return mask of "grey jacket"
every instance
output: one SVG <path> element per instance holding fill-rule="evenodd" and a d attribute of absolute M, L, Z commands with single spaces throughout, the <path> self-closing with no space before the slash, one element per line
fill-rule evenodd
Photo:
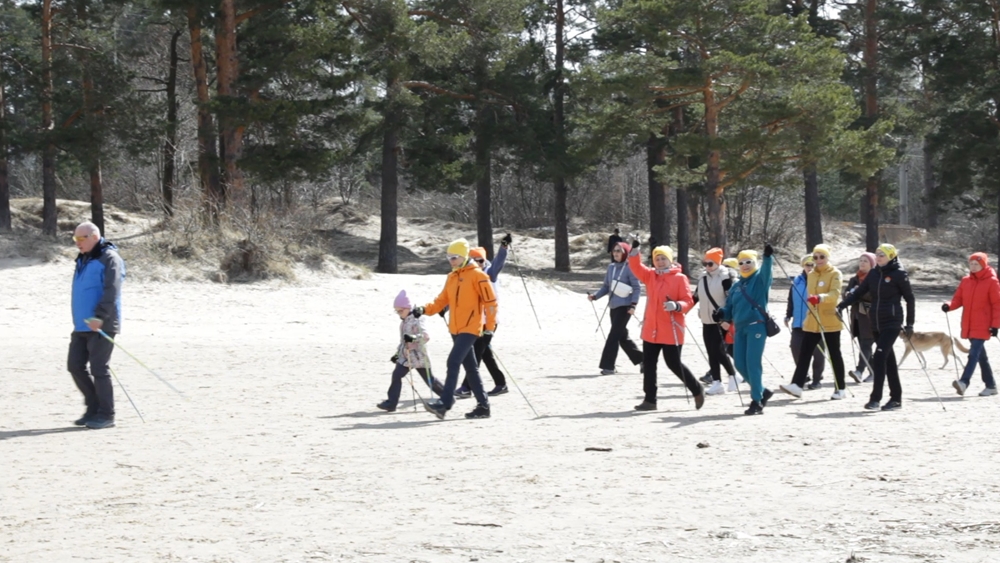
<path fill-rule="evenodd" d="M 610 302 L 609 307 L 613 309 L 621 307 L 631 307 L 637 304 L 641 293 L 641 289 L 639 280 L 631 271 L 627 262 L 613 263 L 609 265 L 606 274 L 603 285 L 594 295 L 595 300 L 599 299 L 605 295 L 610 295 Z M 620 297 L 611 291 L 612 286 L 615 281 L 628 286 L 632 287 L 632 293 L 626 297 Z"/>

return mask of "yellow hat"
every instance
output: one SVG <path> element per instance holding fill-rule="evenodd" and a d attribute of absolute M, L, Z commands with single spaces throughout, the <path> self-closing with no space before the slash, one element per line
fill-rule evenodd
<path fill-rule="evenodd" d="M 753 250 L 744 250 L 739 252 L 738 256 L 738 260 L 751 259 L 757 262 L 758 256 L 757 252 Z"/>
<path fill-rule="evenodd" d="M 734 268 L 734 269 L 738 268 L 738 260 L 735 258 L 728 258 L 723 260 L 722 264 L 730 268 Z"/>
<path fill-rule="evenodd" d="M 897 257 L 897 250 L 893 245 L 889 244 L 882 244 L 877 248 L 890 260 L 891 260 Z"/>
<path fill-rule="evenodd" d="M 470 248 L 470 244 L 466 239 L 461 238 L 450 243 L 447 249 L 447 255 L 457 255 L 468 259 Z"/>
<path fill-rule="evenodd" d="M 818 244 L 814 247 L 813 252 L 815 254 L 820 254 L 825 255 L 828 259 L 832 257 L 830 246 L 823 244 Z"/>
<path fill-rule="evenodd" d="M 666 257 L 670 262 L 674 262 L 674 254 L 672 249 L 668 246 L 658 246 L 653 249 L 652 254 L 654 258 L 658 255 L 662 255 Z"/>
<path fill-rule="evenodd" d="M 812 254 L 807 254 L 802 257 L 800 261 L 800 265 L 804 267 L 807 264 L 815 264 Z"/>

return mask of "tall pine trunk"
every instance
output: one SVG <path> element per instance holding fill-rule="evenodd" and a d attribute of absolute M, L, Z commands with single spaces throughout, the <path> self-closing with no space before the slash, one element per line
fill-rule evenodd
<path fill-rule="evenodd" d="M 83 120 L 90 146 L 86 147 L 86 163 L 90 186 L 91 222 L 95 224 L 100 232 L 106 235 L 106 228 L 104 220 L 103 199 L 103 189 L 100 160 L 101 152 L 101 142 L 98 136 L 94 103 L 94 84 L 89 64 L 89 58 L 85 50 L 79 56 L 82 69 L 82 94 Z M 81 22 L 87 22 L 86 3 L 81 1 L 77 5 L 77 16 Z"/>
<path fill-rule="evenodd" d="M 647 157 L 646 161 L 649 203 L 650 225 L 650 238 L 661 244 L 666 244 L 669 239 L 669 232 L 667 223 L 666 190 L 664 186 L 659 180 L 655 168 L 665 163 L 666 140 L 652 132 L 647 141 Z"/>
<path fill-rule="evenodd" d="M 823 242 L 822 222 L 820 200 L 818 190 L 818 175 L 816 165 L 811 163 L 803 170 L 806 237 L 806 252 L 810 251 L 817 245 Z"/>
<path fill-rule="evenodd" d="M 554 197 L 555 249 L 555 270 L 569 273 L 571 268 L 570 263 L 568 236 L 567 185 L 563 170 L 566 148 L 565 143 L 564 100 L 565 96 L 563 74 L 565 43 L 564 29 L 565 17 L 564 0 L 556 0 L 555 43 L 555 81 L 553 94 L 554 98 L 554 113 L 553 118 L 556 140 L 556 151 L 555 176 L 553 180 Z"/>
<path fill-rule="evenodd" d="M 198 104 L 197 115 L 198 167 L 201 191 L 207 214 L 211 221 L 217 222 L 225 203 L 225 196 L 220 183 L 218 160 L 216 145 L 215 127 L 210 109 L 210 99 L 207 74 L 207 64 L 204 57 L 199 9 L 190 7 L 187 14 L 190 41 L 192 69 L 195 81 Z"/>
<path fill-rule="evenodd" d="M 865 40 L 863 56 L 863 61 L 865 69 L 864 86 L 865 115 L 868 126 L 873 125 L 878 118 L 877 66 L 878 42 L 877 0 L 865 0 L 864 9 L 864 32 Z M 864 215 L 866 230 L 866 250 L 873 253 L 879 244 L 879 229 L 878 212 L 879 196 L 878 192 L 880 172 L 877 172 L 866 180 L 865 187 L 864 204 L 866 208 Z"/>
<path fill-rule="evenodd" d="M 219 141 L 225 190 L 228 200 L 235 205 L 246 205 L 243 176 L 238 164 L 242 151 L 242 129 L 238 125 L 234 115 L 236 99 L 236 82 L 239 75 L 236 30 L 236 15 L 235 0 L 220 0 L 216 37 L 217 67 L 217 89 L 218 99 L 224 106 L 219 115 Z"/>
<path fill-rule="evenodd" d="M 709 149 L 706 160 L 706 175 L 705 188 L 709 228 L 709 245 L 728 251 L 728 241 L 725 222 L 726 204 L 724 197 L 724 189 L 721 185 L 721 156 L 719 150 Z M 718 132 L 719 109 L 715 99 L 714 84 L 709 80 L 703 92 L 703 98 L 705 111 L 704 120 L 705 134 L 710 143 L 716 139 Z"/>
<path fill-rule="evenodd" d="M 675 260 L 680 263 L 685 274 L 689 274 L 688 253 L 690 246 L 690 228 L 691 230 L 689 211 L 689 193 L 688 189 L 679 187 L 676 191 L 677 231 L 677 246 L 675 254 Z"/>
<path fill-rule="evenodd" d="M 381 171 L 381 202 L 380 233 L 377 271 L 381 273 L 397 273 L 398 269 L 397 257 L 398 217 L 398 144 L 399 118 L 395 104 L 395 97 L 399 88 L 395 76 L 390 75 L 386 83 L 386 109 L 384 114 Z"/>
<path fill-rule="evenodd" d="M 491 168 L 492 162 L 490 133 L 487 131 L 488 127 L 485 122 L 487 118 L 485 108 L 481 108 L 477 120 L 474 145 L 475 161 L 475 175 L 478 245 L 485 249 L 489 257 L 493 257 L 491 211 Z"/>
<path fill-rule="evenodd" d="M 2 81 L 3 76 L 3 60 L 0 58 L 0 231 L 10 232 L 12 228 L 12 222 L 10 206 L 10 195 L 8 169 L 8 160 L 7 156 L 9 151 L 8 143 L 6 133 L 7 124 L 6 119 L 6 102 L 4 97 L 5 91 L 5 85 Z"/>
<path fill-rule="evenodd" d="M 53 94 L 52 49 L 52 21 L 53 17 L 52 0 L 43 0 L 41 22 L 42 89 L 42 127 L 45 137 L 42 152 L 42 166 L 43 216 L 42 230 L 45 235 L 55 236 L 57 231 L 56 186 L 55 170 L 56 148 L 53 138 L 53 110 L 52 106 Z"/>
<path fill-rule="evenodd" d="M 181 30 L 175 30 L 171 38 L 170 47 L 168 76 L 166 86 L 167 117 L 166 124 L 166 138 L 162 149 L 163 161 L 163 172 L 162 189 L 163 207 L 167 217 L 172 217 L 174 213 L 174 193 L 176 158 L 177 130 L 177 103 L 176 94 L 177 72 L 179 59 L 178 48 L 178 40 L 181 34 Z"/>

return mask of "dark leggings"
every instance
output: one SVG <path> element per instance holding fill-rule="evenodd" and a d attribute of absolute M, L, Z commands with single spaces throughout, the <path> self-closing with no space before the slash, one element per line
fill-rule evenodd
<path fill-rule="evenodd" d="M 880 332 L 874 332 L 876 349 L 872 357 L 872 368 L 874 372 L 873 388 L 870 397 L 871 402 L 881 402 L 884 383 L 887 378 L 890 391 L 890 400 L 901 401 L 902 397 L 902 392 L 897 363 L 893 348 L 893 344 L 899 336 L 900 331 L 898 327 L 887 327 Z"/>
<path fill-rule="evenodd" d="M 660 344 L 643 341 L 644 389 L 646 402 L 657 403 L 657 362 L 661 351 L 667 366 L 687 387 L 693 395 L 700 395 L 703 391 L 702 386 L 687 367 L 681 361 L 681 346 Z"/>
<path fill-rule="evenodd" d="M 496 360 L 492 352 L 491 343 L 493 335 L 484 335 L 479 337 L 474 345 L 474 351 L 478 365 L 484 363 L 494 382 L 495 386 L 500 387 L 506 386 L 506 382 L 504 374 L 497 364 Z M 463 389 L 469 389 L 468 371 L 462 383 Z"/>
<path fill-rule="evenodd" d="M 614 370 L 619 347 L 623 350 L 634 365 L 642 363 L 643 359 L 643 354 L 635 343 L 629 338 L 628 323 L 632 316 L 628 314 L 629 306 L 613 308 L 610 310 L 611 326 L 602 354 L 599 366 L 602 370 Z"/>
<path fill-rule="evenodd" d="M 825 341 L 827 350 L 829 354 L 834 372 L 837 389 L 845 389 L 845 371 L 840 349 L 840 339 L 841 331 L 826 331 L 824 340 L 824 333 L 803 331 L 801 344 L 795 372 L 792 382 L 801 387 L 805 385 L 812 357 L 821 340 Z"/>
<path fill-rule="evenodd" d="M 711 373 L 713 380 L 720 382 L 721 378 L 720 365 L 726 370 L 727 374 L 731 376 L 735 375 L 735 371 L 731 361 L 727 354 L 725 339 L 725 334 L 721 326 L 714 324 L 705 324 L 703 327 L 703 340 L 705 344 Z"/>

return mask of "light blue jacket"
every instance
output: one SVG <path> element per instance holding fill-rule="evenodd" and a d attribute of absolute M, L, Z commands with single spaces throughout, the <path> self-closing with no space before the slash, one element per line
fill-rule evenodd
<path fill-rule="evenodd" d="M 603 285 L 594 295 L 595 300 L 599 299 L 605 295 L 610 295 L 610 299 L 609 308 L 614 309 L 621 307 L 631 307 L 636 305 L 639 299 L 641 292 L 640 280 L 632 273 L 627 262 L 616 262 L 609 265 L 606 274 Z M 620 297 L 611 291 L 611 284 L 616 280 L 621 283 L 632 287 L 632 293 L 626 297 Z"/>
<path fill-rule="evenodd" d="M 125 264 L 113 244 L 101 238 L 90 253 L 78 255 L 72 285 L 71 309 L 75 332 L 92 332 L 85 321 L 94 316 L 104 321 L 102 328 L 106 333 L 121 334 L 121 290 L 125 275 Z"/>

